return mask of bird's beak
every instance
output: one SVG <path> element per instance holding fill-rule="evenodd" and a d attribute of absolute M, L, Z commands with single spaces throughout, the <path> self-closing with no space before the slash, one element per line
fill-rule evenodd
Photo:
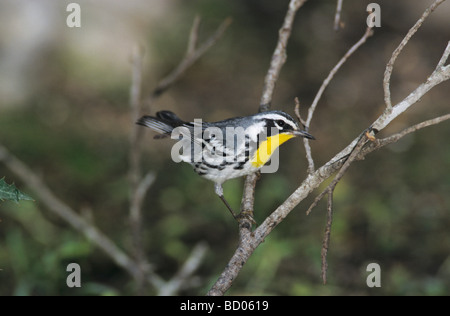
<path fill-rule="evenodd" d="M 294 131 L 290 133 L 295 136 L 300 136 L 308 139 L 315 140 L 315 137 L 308 133 L 308 132 L 301 130 L 296 130 L 298 131 Z"/>

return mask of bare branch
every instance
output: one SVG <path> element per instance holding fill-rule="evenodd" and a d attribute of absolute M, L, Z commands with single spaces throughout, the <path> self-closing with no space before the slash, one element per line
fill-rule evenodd
<path fill-rule="evenodd" d="M 307 131 L 308 131 L 314 114 L 317 107 L 318 103 L 322 96 L 325 90 L 337 72 L 346 61 L 358 48 L 364 44 L 369 37 L 373 35 L 373 30 L 369 26 L 359 41 L 352 46 L 340 60 L 333 68 L 323 82 L 316 95 L 309 109 L 307 119 L 304 124 Z M 306 152 L 308 163 L 308 173 L 311 174 L 314 172 L 315 168 L 311 153 L 310 141 L 304 137 L 303 141 Z"/>
<path fill-rule="evenodd" d="M 337 4 L 335 16 L 334 23 L 334 30 L 337 31 L 338 31 L 341 26 L 342 22 L 341 21 L 341 15 L 343 0 L 337 0 Z"/>
<path fill-rule="evenodd" d="M 133 255 L 139 268 L 139 275 L 135 278 L 138 292 L 142 291 L 145 279 L 144 275 L 149 265 L 145 258 L 142 242 L 142 201 L 146 192 L 141 193 L 139 189 L 141 178 L 141 154 L 142 150 L 141 146 L 142 132 L 134 123 L 141 114 L 141 109 L 142 105 L 141 100 L 143 57 L 144 53 L 142 47 L 137 46 L 133 49 L 132 60 L 132 77 L 130 91 L 130 97 L 131 119 L 132 127 L 130 135 L 129 164 L 129 168 L 128 175 L 130 184 L 129 203 L 130 201 L 129 216 L 132 243 Z"/>
<path fill-rule="evenodd" d="M 253 233 L 246 229 L 240 229 L 239 244 L 234 254 L 228 263 L 225 269 L 222 273 L 218 279 L 207 293 L 208 296 L 221 296 L 225 294 L 227 290 L 231 287 L 233 281 L 239 273 L 244 265 L 247 261 L 253 252 L 259 244 L 255 244 L 254 239 Z"/>
<path fill-rule="evenodd" d="M 388 137 L 382 139 L 378 139 L 374 142 L 370 143 L 368 146 L 364 147 L 359 156 L 358 159 L 361 159 L 371 152 L 378 149 L 390 144 L 394 143 L 398 141 L 405 136 L 409 134 L 417 131 L 426 127 L 436 125 L 450 119 L 450 113 L 442 116 L 422 122 L 415 125 L 407 128 L 400 132 L 392 135 Z"/>
<path fill-rule="evenodd" d="M 274 53 L 273 53 L 269 69 L 265 78 L 262 96 L 260 102 L 259 112 L 260 112 L 269 110 L 276 82 L 277 82 L 280 72 L 287 58 L 286 49 L 288 41 L 292 32 L 292 28 L 296 13 L 301 6 L 307 1 L 305 0 L 290 0 L 289 7 L 285 17 L 283 25 L 279 31 L 279 38 Z"/>
<path fill-rule="evenodd" d="M 297 118 L 299 121 L 303 126 L 303 128 L 306 128 L 306 121 L 301 117 L 300 110 L 300 102 L 297 96 L 294 100 L 295 102 L 294 114 L 295 113 L 297 117 Z"/>
<path fill-rule="evenodd" d="M 240 232 L 242 233 L 242 230 L 251 230 L 252 224 L 254 224 L 254 198 L 256 183 L 259 178 L 259 172 L 249 175 L 245 179 L 243 196 L 241 202 L 241 212 L 238 217 L 239 221 Z"/>
<path fill-rule="evenodd" d="M 205 41 L 199 46 L 197 46 L 199 25 L 200 19 L 196 16 L 191 30 L 186 54 L 182 60 L 174 70 L 161 80 L 146 101 L 147 104 L 151 104 L 155 98 L 156 98 L 160 95 L 179 79 L 184 72 L 190 67 L 219 40 L 233 20 L 230 18 L 225 19 L 212 36 Z"/>
<path fill-rule="evenodd" d="M 405 136 L 426 127 L 436 125 L 450 119 L 450 113 L 442 116 L 419 123 L 391 136 L 381 139 L 375 139 L 371 137 L 369 130 L 362 134 L 360 139 L 350 155 L 349 155 L 336 177 L 330 184 L 315 200 L 308 210 L 306 215 L 309 215 L 312 210 L 317 204 L 327 193 L 332 192 L 352 162 L 363 159 L 368 154 L 375 150 L 379 149 L 385 146 L 396 142 Z M 372 142 L 367 142 L 368 138 Z"/>
<path fill-rule="evenodd" d="M 292 28 L 296 13 L 301 6 L 307 1 L 305 0 L 291 0 L 284 20 L 283 25 L 279 31 L 279 35 L 276 47 L 272 57 L 268 71 L 265 77 L 264 85 L 259 108 L 260 112 L 269 110 L 276 82 L 278 79 L 279 74 L 287 58 L 286 51 L 287 44 L 292 31 Z M 257 178 L 256 173 L 245 177 L 244 190 L 242 201 L 246 201 L 247 205 L 251 205 L 251 210 L 245 205 L 241 205 L 241 209 L 252 215 L 253 209 L 254 194 Z M 246 226 L 250 223 L 247 223 L 243 226 Z"/>
<path fill-rule="evenodd" d="M 450 79 L 450 65 L 443 67 L 449 54 L 446 49 L 437 68 L 424 84 L 420 85 L 415 91 L 394 107 L 392 111 L 385 111 L 371 126 L 325 164 L 313 173 L 309 174 L 296 190 L 252 232 L 240 227 L 239 245 L 222 274 L 208 293 L 208 295 L 222 295 L 228 290 L 246 262 L 253 252 L 265 239 L 280 222 L 284 220 L 289 213 L 314 190 L 320 186 L 323 182 L 337 172 L 336 176 L 329 187 L 319 195 L 318 200 L 326 194 L 330 196 L 339 181 L 348 169 L 352 162 L 363 158 L 365 154 L 376 149 L 382 141 L 375 140 L 373 136 L 402 112 L 410 107 L 415 103 L 427 92 L 435 86 L 444 81 Z M 254 178 L 247 177 L 244 194 L 254 194 Z M 433 120 L 422 123 L 417 127 L 422 127 L 441 122 L 449 118 L 447 115 Z M 246 190 L 248 185 L 252 190 Z M 266 103 L 267 108 L 271 103 Z"/>
<path fill-rule="evenodd" d="M 309 208 L 306 213 L 308 216 L 312 210 L 325 195 L 330 192 L 334 191 L 336 186 L 352 163 L 356 160 L 362 148 L 367 141 L 367 136 L 364 132 L 360 137 L 355 146 L 346 160 L 333 180 L 322 193 L 317 196 L 315 200 Z"/>
<path fill-rule="evenodd" d="M 442 56 L 436 68 L 437 69 L 444 69 L 450 54 L 450 41 L 449 41 L 443 55 Z"/>
<path fill-rule="evenodd" d="M 387 109 L 390 110 L 392 109 L 392 105 L 390 87 L 390 82 L 391 76 L 393 69 L 394 64 L 397 58 L 406 44 L 408 43 L 410 39 L 417 31 L 421 26 L 425 20 L 439 5 L 446 0 L 435 0 L 431 5 L 431 6 L 426 9 L 419 20 L 415 24 L 408 32 L 399 45 L 394 51 L 386 67 L 383 80 L 384 96 L 385 104 Z"/>
<path fill-rule="evenodd" d="M 327 272 L 328 266 L 327 257 L 330 241 L 331 233 L 331 229 L 333 217 L 333 196 L 334 190 L 330 190 L 328 193 L 327 212 L 327 221 L 325 230 L 324 235 L 322 249 L 321 253 L 322 261 L 322 278 L 323 284 L 327 284 Z"/>
<path fill-rule="evenodd" d="M 303 141 L 305 149 L 306 155 L 306 156 L 308 163 L 308 167 L 307 171 L 309 175 L 310 174 L 314 172 L 315 166 L 314 161 L 312 156 L 311 147 L 308 142 L 306 142 L 304 138 Z M 300 103 L 298 98 L 296 96 L 295 100 L 295 104 L 296 103 L 294 111 L 298 119 L 301 123 L 306 131 L 308 131 L 308 127 L 306 125 L 306 121 L 303 120 L 300 113 Z"/>
<path fill-rule="evenodd" d="M 130 166 L 129 174 L 130 184 L 130 222 L 134 252 L 138 268 L 136 280 L 138 286 L 138 290 L 142 290 L 142 286 L 149 269 L 149 265 L 145 257 L 142 242 L 141 226 L 142 220 L 142 204 L 145 196 L 149 188 L 154 181 L 155 177 L 154 173 L 150 172 L 142 179 L 141 162 L 142 151 L 141 148 L 143 136 L 143 129 L 134 124 L 141 114 L 142 108 L 141 95 L 143 54 L 142 50 L 135 50 L 132 60 L 133 69 L 130 93 L 130 103 L 132 111 L 132 116 L 133 126 L 130 137 L 130 152 L 129 156 Z M 231 19 L 226 19 L 219 27 L 214 34 L 198 47 L 198 34 L 200 22 L 200 18 L 196 15 L 190 33 L 186 53 L 184 57 L 177 67 L 167 76 L 161 80 L 146 101 L 148 107 L 150 107 L 154 100 L 164 92 L 177 80 L 183 75 L 185 71 L 197 61 L 208 49 L 212 47 L 223 34 L 231 22 Z M 164 287 L 167 291 L 174 289 L 174 283 L 167 284 L 161 280 L 155 287 L 159 289 Z"/>
<path fill-rule="evenodd" d="M 198 42 L 199 28 L 201 19 L 199 16 L 195 16 L 193 24 L 190 33 L 186 54 L 185 56 L 192 56 L 195 52 Z"/>
<path fill-rule="evenodd" d="M 155 172 L 149 172 L 144 176 L 136 186 L 137 187 L 132 187 L 130 206 L 130 220 L 133 243 L 135 250 L 136 261 L 140 263 L 141 266 L 144 273 L 148 264 L 145 258 L 144 251 L 142 243 L 142 229 L 141 225 L 142 219 L 142 205 L 145 197 L 149 189 L 154 182 L 156 177 Z"/>
<path fill-rule="evenodd" d="M 310 174 L 312 174 L 313 173 L 315 169 L 315 164 L 312 155 L 312 150 L 309 141 L 307 141 L 304 137 L 303 142 L 304 146 L 308 163 L 307 173 Z"/>
<path fill-rule="evenodd" d="M 340 60 L 333 68 L 330 72 L 326 79 L 324 80 L 315 97 L 308 112 L 308 116 L 306 122 L 306 127 L 309 128 L 312 119 L 318 103 L 321 98 L 324 91 L 327 87 L 334 76 L 341 67 L 347 60 L 358 48 L 364 44 L 369 37 L 373 35 L 373 28 L 368 27 L 363 35 L 359 41 L 352 46 Z"/>
<path fill-rule="evenodd" d="M 10 153 L 7 149 L 0 145 L 0 161 L 21 179 L 35 194 L 38 201 L 42 203 L 53 213 L 64 220 L 76 230 L 80 232 L 89 240 L 107 255 L 119 266 L 129 273 L 135 279 L 141 276 L 140 268 L 126 253 L 121 250 L 105 235 L 66 204 L 56 197 L 48 187 L 30 168 L 17 158 Z M 148 270 L 147 278 L 150 283 L 156 287 L 162 286 L 163 281 L 160 277 Z"/>
<path fill-rule="evenodd" d="M 130 143 L 129 162 L 130 166 L 129 173 L 129 177 L 132 187 L 136 187 L 139 181 L 141 171 L 140 170 L 140 163 L 141 149 L 140 147 L 141 129 L 136 128 L 134 123 L 141 114 L 141 95 L 142 79 L 143 57 L 143 48 L 137 46 L 133 48 L 132 59 L 132 77 L 130 89 L 130 101 L 132 129 L 130 135 Z M 131 214 L 131 217 L 137 217 L 139 214 Z"/>
<path fill-rule="evenodd" d="M 211 290 L 211 295 L 222 295 L 229 287 L 240 271 L 243 263 L 245 263 L 254 250 L 287 215 L 316 188 L 337 171 L 339 171 L 334 180 L 334 187 L 353 161 L 378 148 L 375 144 L 379 143 L 383 144 L 382 140 L 368 143 L 370 144 L 361 150 L 368 138 L 368 134 L 364 133 L 354 140 L 345 148 L 337 154 L 328 162 L 307 177 L 297 189 L 271 214 L 265 219 L 263 223 L 252 232 L 251 237 L 247 237 L 240 245 L 232 257 L 226 268 L 217 282 Z M 450 67 L 446 65 L 445 69 L 438 72 L 437 78 L 433 78 L 427 85 L 427 89 L 420 88 L 415 98 L 408 97 L 399 104 L 406 103 L 408 107 L 419 100 L 421 96 L 442 81 L 450 79 Z M 424 122 L 410 130 L 406 130 L 412 132 L 418 128 L 428 126 L 442 122 L 450 118 L 448 115 L 436 119 Z M 326 194 L 329 193 L 329 189 L 322 192 L 320 199 Z M 384 114 L 378 119 L 383 122 L 385 121 Z M 376 130 L 369 129 L 374 133 Z M 342 159 L 348 156 L 347 160 Z M 383 127 L 387 125 L 382 124 Z M 347 163 L 345 167 L 342 166 Z"/>
<path fill-rule="evenodd" d="M 165 296 L 175 295 L 186 284 L 189 279 L 198 268 L 203 261 L 207 251 L 208 247 L 205 243 L 199 242 L 194 248 L 191 253 L 188 259 L 184 263 L 180 270 L 176 273 L 172 279 L 166 283 L 163 287 L 159 289 L 158 295 Z"/>
<path fill-rule="evenodd" d="M 146 174 L 140 182 L 137 188 L 136 193 L 136 198 L 139 206 L 141 206 L 145 196 L 148 190 L 154 182 L 156 178 L 155 172 L 150 171 Z"/>
<path fill-rule="evenodd" d="M 372 127 L 376 132 L 381 130 L 387 126 L 393 120 L 416 103 L 430 90 L 437 85 L 445 81 L 450 79 L 450 65 L 444 66 L 450 54 L 450 42 L 446 48 L 436 68 L 431 75 L 427 78 L 426 82 L 422 84 L 412 92 L 403 100 L 393 107 L 387 108 L 384 112 L 372 125 Z"/>
<path fill-rule="evenodd" d="M 394 107 L 394 111 L 389 112 L 385 111 L 374 123 L 370 129 L 370 133 L 363 133 L 350 143 L 347 147 L 337 154 L 327 163 L 306 178 L 303 182 L 286 201 L 282 204 L 256 229 L 254 235 L 262 240 L 271 232 L 276 225 L 286 217 L 293 208 L 297 205 L 325 180 L 338 170 L 339 172 L 329 187 L 322 192 L 315 200 L 318 201 L 334 187 L 354 160 L 361 158 L 361 149 L 372 134 L 381 130 L 404 110 L 410 107 L 419 100 L 427 92 L 440 83 L 450 79 L 450 66 L 446 66 L 435 70 L 427 80 L 427 82 L 419 86 L 415 91 Z M 407 130 L 407 132 L 413 132 L 418 128 L 436 124 L 448 119 L 448 115 L 433 120 L 427 121 Z M 383 144 L 382 140 L 371 144 L 366 148 L 373 148 L 375 143 Z M 313 204 L 310 208 L 309 212 L 315 205 Z M 390 140 L 395 142 L 395 139 Z"/>
<path fill-rule="evenodd" d="M 447 114 L 442 116 L 422 122 L 411 127 L 405 129 L 401 132 L 393 135 L 382 140 L 380 140 L 380 144 L 383 146 L 397 141 L 401 138 L 413 132 L 415 132 L 423 128 L 435 125 L 450 119 L 450 114 Z"/>
<path fill-rule="evenodd" d="M 131 120 L 133 127 L 130 136 L 130 147 L 129 160 L 130 164 L 129 177 L 133 187 L 138 185 L 140 174 L 140 148 L 139 144 L 140 136 L 139 134 L 141 129 L 136 128 L 134 122 L 138 119 L 141 114 L 141 97 L 142 79 L 143 57 L 143 48 L 137 46 L 133 48 L 132 59 L 132 77 L 130 89 L 130 96 Z M 137 215 L 135 213 L 132 217 Z"/>
<path fill-rule="evenodd" d="M 61 200 L 57 198 L 42 180 L 26 165 L 10 153 L 7 149 L 0 145 L 0 160 L 27 185 L 33 190 L 37 198 L 41 202 L 53 213 L 60 217 L 108 255 L 115 263 L 126 271 L 137 281 L 138 285 L 147 282 L 157 289 L 181 288 L 183 281 L 190 277 L 195 270 L 206 249 L 203 245 L 198 245 L 177 275 L 168 283 L 152 271 L 151 267 L 145 259 L 141 246 L 136 247 L 136 244 L 140 243 L 140 228 L 133 225 L 140 225 L 141 207 L 145 195 L 155 178 L 154 174 L 150 172 L 142 178 L 140 165 L 141 151 L 142 129 L 132 128 L 130 139 L 130 167 L 129 176 L 131 185 L 130 196 L 130 218 L 135 248 L 141 249 L 141 255 L 136 255 L 136 262 L 131 258 L 96 227 L 81 216 Z M 231 19 L 226 19 L 213 35 L 197 48 L 197 38 L 199 18 L 195 18 L 193 25 L 185 58 L 175 70 L 160 82 L 149 99 L 152 101 L 168 88 L 176 80 L 218 40 L 230 23 Z M 141 115 L 142 101 L 141 89 L 142 85 L 143 48 L 138 47 L 133 50 L 132 63 L 132 81 L 130 89 L 130 105 L 133 123 Z M 178 284 L 175 288 L 174 283 Z"/>

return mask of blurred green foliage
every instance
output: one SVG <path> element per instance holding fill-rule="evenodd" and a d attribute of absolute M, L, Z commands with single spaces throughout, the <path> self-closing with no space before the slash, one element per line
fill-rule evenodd
<path fill-rule="evenodd" d="M 128 103 L 131 67 L 129 60 L 134 43 L 124 40 L 132 34 L 146 48 L 143 92 L 148 93 L 159 79 L 169 72 L 183 56 L 191 24 L 196 13 L 202 17 L 200 36 L 205 39 L 225 17 L 232 16 L 233 24 L 222 39 L 172 88 L 155 103 L 150 113 L 163 109 L 172 110 L 187 120 L 199 117 L 209 121 L 254 113 L 257 109 L 264 78 L 288 1 L 229 1 L 221 0 L 175 1 L 151 0 L 159 16 L 133 8 L 131 0 L 128 10 L 98 7 L 79 1 L 85 15 L 80 31 L 59 26 L 60 33 L 37 54 L 31 50 L 24 74 L 31 80 L 20 102 L 2 101 L 0 105 L 0 142 L 41 176 L 58 197 L 92 221 L 127 253 L 133 253 L 128 221 L 128 139 L 132 124 Z M 446 138 L 450 133 L 449 123 L 443 123 L 423 130 L 354 164 L 337 188 L 329 254 L 328 285 L 322 285 L 320 276 L 322 239 L 326 217 L 326 206 L 324 201 L 307 217 L 305 211 L 313 200 L 313 195 L 299 205 L 274 231 L 254 253 L 229 291 L 230 295 L 450 295 L 450 147 Z M 35 198 L 37 202 L 0 202 L 0 295 L 124 295 L 137 293 L 132 279 L 70 226 L 46 210 L 45 206 L 1 164 L 0 173 Z M 222 271 L 235 249 L 238 236 L 236 224 L 214 192 L 212 183 L 197 176 L 188 164 L 174 164 L 170 158 L 171 141 L 153 140 L 150 132 L 145 133 L 143 170 L 156 172 L 156 180 L 145 199 L 142 223 L 145 253 L 156 272 L 165 279 L 171 278 L 185 261 L 198 241 L 206 241 L 210 248 L 198 272 L 199 286 L 184 290 L 181 294 L 203 295 Z M 425 9 L 423 1 L 386 1 L 378 1 L 382 9 L 382 26 L 337 74 L 321 100 L 310 130 L 318 139 L 311 145 L 317 166 L 327 161 L 372 122 L 383 110 L 382 78 L 385 65 L 395 47 Z M 288 59 L 277 85 L 272 107 L 293 114 L 294 98 L 299 96 L 304 114 L 322 81 L 343 54 L 364 33 L 367 1 L 343 4 L 344 29 L 336 33 L 333 29 L 335 2 L 309 0 L 299 13 L 288 49 Z M 450 36 L 447 17 L 439 8 L 406 47 L 395 66 L 392 85 L 394 103 L 404 97 L 432 72 Z M 259 223 L 290 195 L 307 174 L 302 142 L 290 141 L 280 151 L 281 165 L 278 173 L 263 175 L 257 186 L 255 219 Z M 448 112 L 449 82 L 432 90 L 414 109 L 397 120 L 381 137 L 415 123 Z M 66 265 L 72 262 L 80 264 L 82 271 L 82 288 L 71 289 L 66 286 Z M 240 203 L 243 179 L 235 179 L 224 184 L 225 197 L 235 208 Z M 381 265 L 382 288 L 368 288 L 366 267 L 371 261 Z M 121 25 L 130 25 L 142 33 L 117 35 L 117 41 L 101 42 L 116 36 L 105 21 L 108 16 Z M 62 5 L 57 15 L 65 19 L 66 13 Z M 4 33 L 1 42 L 13 41 Z M 147 294 L 156 294 L 155 289 L 148 289 Z M 9 62 L 1 54 L 0 61 Z"/>
<path fill-rule="evenodd" d="M 0 201 L 7 200 L 9 200 L 14 201 L 18 203 L 21 200 L 32 200 L 32 198 L 24 193 L 20 191 L 16 188 L 14 184 L 10 184 L 6 183 L 5 179 L 3 178 L 1 179 L 0 180 Z"/>

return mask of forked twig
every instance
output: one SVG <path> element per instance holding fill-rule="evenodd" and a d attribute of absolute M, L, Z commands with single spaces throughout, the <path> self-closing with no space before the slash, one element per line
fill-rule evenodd
<path fill-rule="evenodd" d="M 368 145 L 363 148 L 358 159 L 362 159 L 366 155 L 371 152 L 385 146 L 396 142 L 405 136 L 409 134 L 417 131 L 426 127 L 436 125 L 445 121 L 450 120 L 450 114 L 445 114 L 447 115 L 440 116 L 433 119 L 427 120 L 407 128 L 397 133 L 382 139 L 377 139 L 376 142 L 369 143 Z"/>
<path fill-rule="evenodd" d="M 373 28 L 368 27 L 363 35 L 346 53 L 333 68 L 323 82 L 316 95 L 309 109 L 307 118 L 306 123 L 306 127 L 309 127 L 318 103 L 321 98 L 323 93 L 335 75 L 341 67 L 354 52 L 361 46 L 365 43 L 367 39 L 373 35 Z"/>
<path fill-rule="evenodd" d="M 394 51 L 386 67 L 383 80 L 384 98 L 386 109 L 391 110 L 392 108 L 392 104 L 390 88 L 390 82 L 394 64 L 397 58 L 403 49 L 410 39 L 417 31 L 421 26 L 427 17 L 442 3 L 447 0 L 435 0 L 424 12 L 417 22 L 415 24 L 408 32 L 399 45 Z"/>
<path fill-rule="evenodd" d="M 147 105 L 151 104 L 155 99 L 177 81 L 185 71 L 189 68 L 202 56 L 219 40 L 232 22 L 232 18 L 226 18 L 221 24 L 211 37 L 204 41 L 202 44 L 198 45 L 198 34 L 200 19 L 198 15 L 194 20 L 191 30 L 186 52 L 185 56 L 178 65 L 178 66 L 160 81 L 146 100 Z"/>
<path fill-rule="evenodd" d="M 368 137 L 365 132 L 361 134 L 359 139 L 346 160 L 333 180 L 316 198 L 308 209 L 306 213 L 308 216 L 312 210 L 324 196 L 330 192 L 334 191 L 336 186 L 350 166 L 357 158 L 362 148 L 366 144 Z"/>
<path fill-rule="evenodd" d="M 437 85 L 450 79 L 450 65 L 445 66 L 446 63 L 450 55 L 450 42 L 448 42 L 446 48 L 435 69 L 431 75 L 427 79 L 405 98 L 401 102 L 390 108 L 386 108 L 382 115 L 371 125 L 373 129 L 378 131 L 383 129 L 388 125 L 396 118 L 420 100 L 423 95 Z"/>
<path fill-rule="evenodd" d="M 314 114 L 318 104 L 325 90 L 335 75 L 342 66 L 353 53 L 367 41 L 367 39 L 373 35 L 373 28 L 368 27 L 363 35 L 345 54 L 333 68 L 328 75 L 324 80 L 315 97 L 308 111 L 307 121 L 304 124 L 306 130 L 308 131 Z M 315 170 L 315 165 L 311 153 L 311 149 L 309 139 L 303 138 L 304 147 L 305 147 L 308 164 L 308 174 L 312 174 Z"/>

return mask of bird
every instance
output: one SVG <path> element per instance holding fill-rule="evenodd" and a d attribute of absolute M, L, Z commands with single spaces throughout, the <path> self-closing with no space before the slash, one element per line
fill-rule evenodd
<path fill-rule="evenodd" d="M 215 192 L 226 206 L 234 218 L 238 219 L 236 213 L 224 197 L 222 184 L 227 180 L 251 174 L 261 169 L 270 159 L 275 150 L 282 144 L 288 140 L 298 136 L 313 140 L 316 139 L 305 130 L 287 113 L 277 110 L 267 111 L 248 116 L 235 117 L 215 122 L 206 122 L 197 119 L 192 122 L 183 121 L 173 112 L 164 110 L 157 112 L 155 116 L 145 115 L 137 120 L 136 124 L 147 127 L 158 133 L 154 138 L 170 137 L 179 141 L 172 148 L 172 159 L 177 162 L 183 161 L 191 164 L 196 173 L 205 178 L 214 182 Z"/>

